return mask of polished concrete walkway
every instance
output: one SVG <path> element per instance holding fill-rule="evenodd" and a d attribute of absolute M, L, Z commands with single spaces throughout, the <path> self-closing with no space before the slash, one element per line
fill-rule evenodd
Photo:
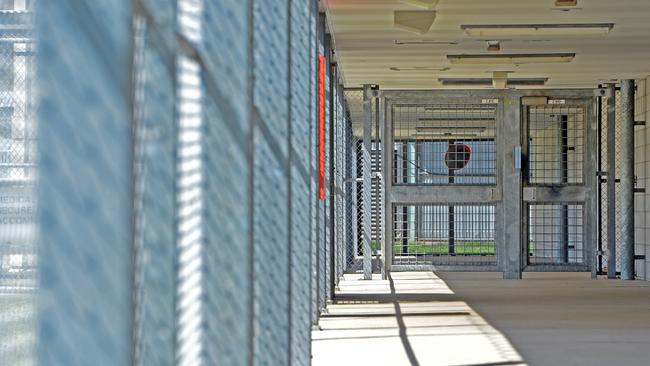
<path fill-rule="evenodd" d="M 500 274 L 488 273 L 475 274 L 447 273 L 439 277 L 432 273 L 393 273 L 391 281 L 364 281 L 355 275 L 348 275 L 340 284 L 336 303 L 330 306 L 319 324 L 321 329 L 313 332 L 313 365 L 547 365 L 650 365 L 650 283 L 638 281 L 627 282 L 590 279 L 586 276 L 573 274 L 530 274 L 522 281 L 500 280 Z"/>

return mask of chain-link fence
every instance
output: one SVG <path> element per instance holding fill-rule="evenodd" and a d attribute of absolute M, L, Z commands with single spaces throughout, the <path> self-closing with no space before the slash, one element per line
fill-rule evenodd
<path fill-rule="evenodd" d="M 34 49 L 31 12 L 24 8 L 20 9 L 11 2 L 11 9 L 1 7 L 7 2 L 0 2 L 0 208 L 0 360 L 3 365 L 26 365 L 34 363 L 32 358 L 35 338 L 36 249 L 35 200 L 34 193 L 36 152 L 35 135 L 36 130 L 33 115 L 33 99 Z"/>
<path fill-rule="evenodd" d="M 620 256 L 621 242 L 620 233 L 621 217 L 620 212 L 621 208 L 619 196 L 621 187 L 619 183 L 621 164 L 621 133 L 620 129 L 621 117 L 621 97 L 620 90 L 616 90 L 615 95 L 615 140 L 614 142 L 615 150 L 615 185 L 616 189 L 614 207 L 610 207 L 611 203 L 608 197 L 607 184 L 607 180 L 611 177 L 601 174 L 600 185 L 600 214 L 600 257 L 598 263 L 598 269 L 599 273 L 604 274 L 608 272 L 608 232 L 607 228 L 608 224 L 608 213 L 612 208 L 615 212 L 616 222 L 616 237 L 615 241 L 616 245 L 616 273 L 620 272 Z M 608 135 L 609 97 L 600 97 L 600 171 L 605 172 L 609 170 L 607 157 L 608 151 Z"/>
<path fill-rule="evenodd" d="M 350 88 L 345 90 L 345 104 L 347 108 L 347 118 L 346 122 L 347 144 L 345 153 L 347 162 L 345 180 L 346 184 L 345 197 L 347 214 L 344 247 L 344 273 L 357 273 L 362 271 L 363 265 L 363 252 L 364 230 L 370 239 L 373 262 L 373 272 L 380 272 L 378 261 L 382 248 L 383 220 L 382 157 L 382 148 L 380 135 L 378 99 L 371 99 L 371 135 L 370 151 L 364 155 L 363 132 L 364 115 L 363 108 L 363 90 L 359 88 Z"/>

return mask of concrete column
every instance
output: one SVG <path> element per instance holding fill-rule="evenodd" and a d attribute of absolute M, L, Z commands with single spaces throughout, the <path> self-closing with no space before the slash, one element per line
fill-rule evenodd
<path fill-rule="evenodd" d="M 371 212 L 371 196 L 370 191 L 372 184 L 370 155 L 371 151 L 372 127 L 372 108 L 370 96 L 371 90 L 371 86 L 366 83 L 363 87 L 363 146 L 362 151 L 363 189 L 364 191 L 362 196 L 363 202 L 363 242 L 362 246 L 363 258 L 363 267 L 364 279 L 368 280 L 372 279 L 372 273 L 371 222 L 370 218 Z"/>
<path fill-rule="evenodd" d="M 616 198 L 615 175 L 615 162 L 616 158 L 615 143 L 616 117 L 615 85 L 611 84 L 608 87 L 609 91 L 608 95 L 607 132 L 606 130 L 607 140 L 607 209 L 607 242 L 608 260 L 607 264 L 608 270 L 608 278 L 612 279 L 616 278 L 616 212 L 615 207 Z"/>
<path fill-rule="evenodd" d="M 635 278 L 634 247 L 634 105 L 635 101 L 634 94 L 634 80 L 621 80 L 621 87 L 621 188 L 620 192 L 621 204 L 621 279 L 626 280 L 632 280 Z"/>

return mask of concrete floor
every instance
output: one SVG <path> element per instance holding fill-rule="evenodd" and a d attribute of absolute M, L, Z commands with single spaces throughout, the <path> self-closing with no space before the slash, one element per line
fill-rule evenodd
<path fill-rule="evenodd" d="M 468 274 L 464 273 L 446 273 L 439 277 L 432 273 L 393 273 L 391 281 L 362 281 L 355 275 L 348 275 L 340 284 L 336 303 L 330 306 L 319 323 L 321 330 L 313 331 L 313 365 L 567 365 L 650 365 L 650 283 L 638 281 L 627 282 L 590 279 L 583 274 L 530 274 L 522 281 L 503 281 L 497 273 Z"/>
<path fill-rule="evenodd" d="M 525 274 L 524 281 L 505 281 L 500 279 L 500 274 L 474 274 L 448 273 L 441 275 L 450 288 L 495 327 L 503 333 L 530 365 L 608 365 L 645 366 L 650 365 L 650 282 L 610 280 L 603 279 L 591 280 L 587 274 Z"/>

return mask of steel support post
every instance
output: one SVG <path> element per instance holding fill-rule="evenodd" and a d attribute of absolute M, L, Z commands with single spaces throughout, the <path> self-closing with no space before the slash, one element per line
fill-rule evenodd
<path fill-rule="evenodd" d="M 394 146 L 391 126 L 388 121 L 390 118 L 390 111 L 387 101 L 382 92 L 382 97 L 377 100 L 380 101 L 380 112 L 378 116 L 382 130 L 381 137 L 382 142 L 381 146 L 382 166 L 382 204 L 383 202 L 382 211 L 383 218 L 382 239 L 383 243 L 382 252 L 382 263 L 379 264 L 384 266 L 381 278 L 385 279 L 391 270 L 392 264 L 394 243 L 393 236 L 393 222 L 392 195 Z"/>
<path fill-rule="evenodd" d="M 522 235 L 522 179 L 521 170 L 515 163 L 516 155 L 519 150 L 521 138 L 521 125 L 520 121 L 521 111 L 521 97 L 507 96 L 503 102 L 503 120 L 497 136 L 499 146 L 503 149 L 502 169 L 503 173 L 502 190 L 503 194 L 501 206 L 502 226 L 500 237 L 503 237 L 503 279 L 522 279 L 522 246 L 528 242 Z"/>
<path fill-rule="evenodd" d="M 635 85 L 633 80 L 621 80 L 621 161 L 620 178 L 621 190 L 620 189 L 621 206 L 621 279 L 626 280 L 633 280 L 635 276 L 634 249 L 634 102 L 635 104 L 634 89 Z"/>
<path fill-rule="evenodd" d="M 372 186 L 371 167 L 371 163 L 370 159 L 372 139 L 372 107 L 370 95 L 371 91 L 371 85 L 365 84 L 363 87 L 363 129 L 362 166 L 363 188 L 362 201 L 363 199 L 363 241 L 362 245 L 363 259 L 363 269 L 364 279 L 368 280 L 372 279 L 372 253 L 371 242 L 372 238 L 371 229 L 371 201 L 372 197 L 370 190 Z"/>
<path fill-rule="evenodd" d="M 610 279 L 616 278 L 616 200 L 615 171 L 616 149 L 615 145 L 616 125 L 616 98 L 615 85 L 611 84 L 608 87 L 609 91 L 608 95 L 607 124 L 607 193 L 607 242 L 608 260 L 607 265 L 608 269 L 607 274 Z"/>

